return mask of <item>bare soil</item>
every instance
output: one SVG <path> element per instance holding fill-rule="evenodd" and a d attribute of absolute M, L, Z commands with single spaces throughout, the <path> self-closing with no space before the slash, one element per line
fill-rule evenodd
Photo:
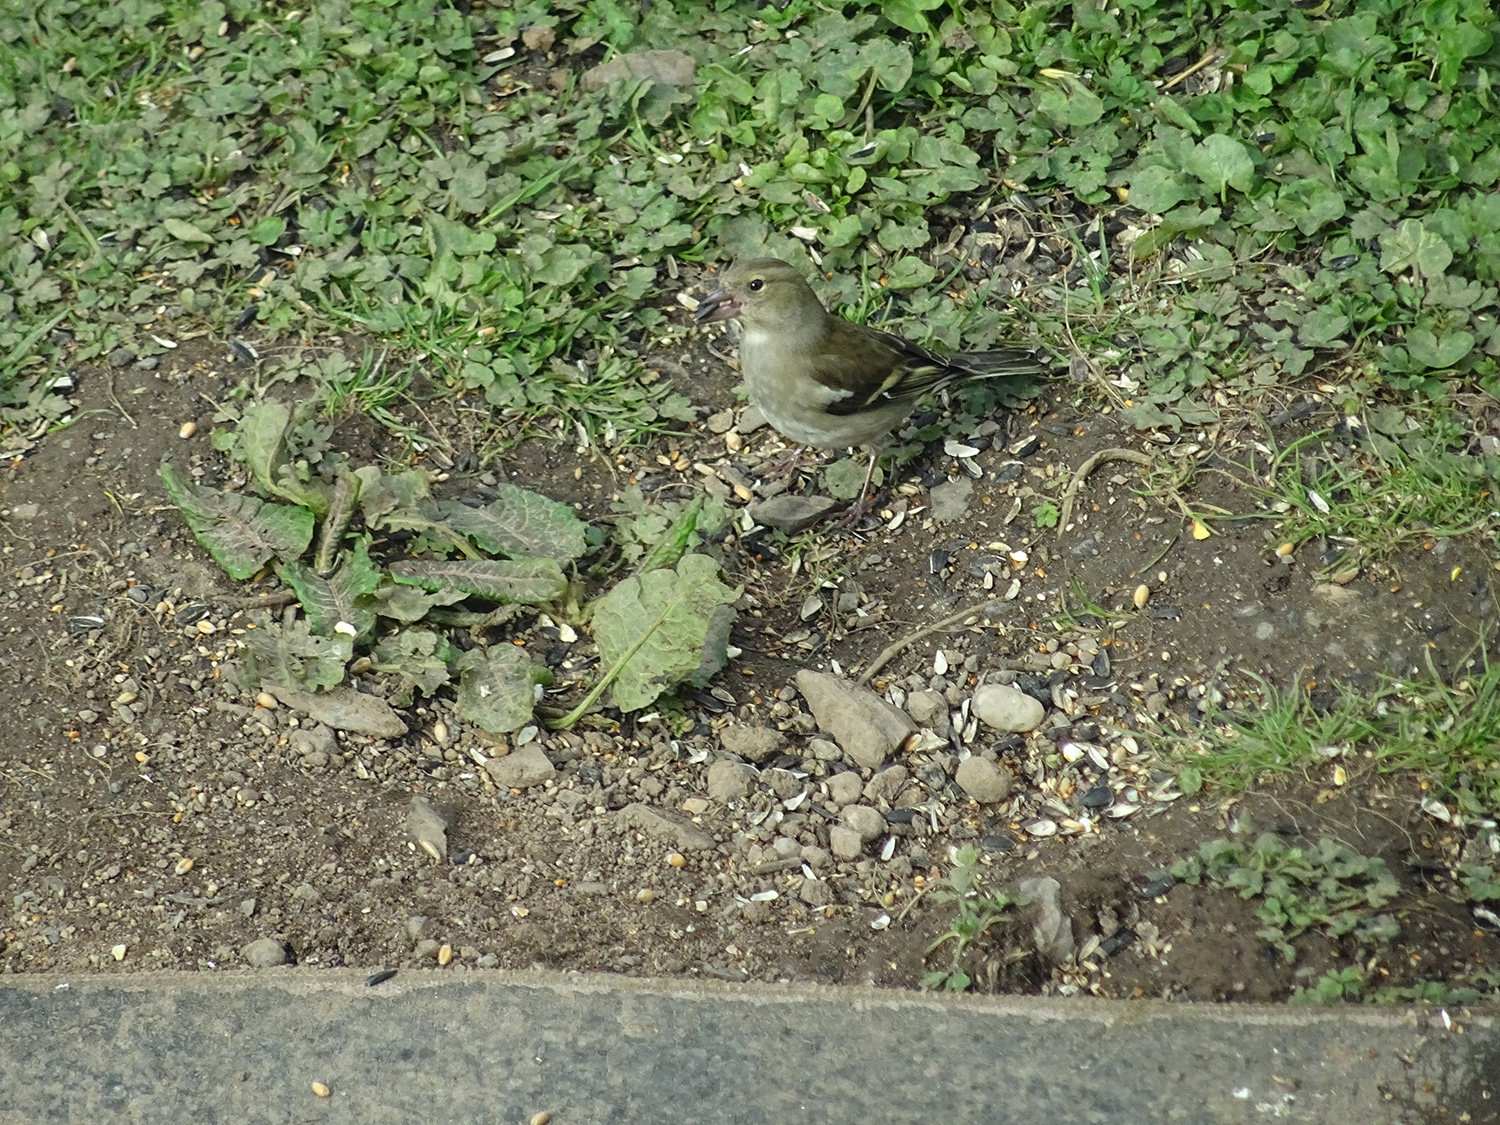
<path fill-rule="evenodd" d="M 1023 877 L 1055 876 L 1078 944 L 1100 946 L 1059 966 L 1041 958 L 1024 917 L 997 923 L 963 962 L 978 990 L 1277 1002 L 1331 968 L 1366 964 L 1383 985 L 1494 980 L 1500 939 L 1445 893 L 1469 835 L 1422 814 L 1418 781 L 1350 760 L 1341 786 L 1328 773 L 1265 784 L 1243 797 L 1174 797 L 1172 763 L 1152 735 L 1197 727 L 1223 705 L 1251 706 L 1258 685 L 1372 684 L 1380 674 L 1456 673 L 1496 631 L 1495 570 L 1475 543 L 1439 538 L 1366 567 L 1343 585 L 1323 578 L 1324 544 L 1307 544 L 1285 560 L 1253 492 L 1259 422 L 1251 413 L 1159 444 L 1055 389 L 1029 411 L 999 413 L 975 481 L 937 444 L 905 471 L 872 530 L 799 539 L 735 530 L 721 544 L 730 578 L 747 590 L 733 642 L 742 652 L 711 687 L 644 717 L 606 713 L 583 734 L 540 737 L 559 774 L 547 787 L 498 791 L 470 758 L 508 749 L 462 724 L 442 697 L 407 711 L 410 735 L 386 742 L 340 732 L 329 753 L 309 753 L 295 736 L 315 724 L 283 707 L 263 707 L 224 676 L 247 599 L 280 590 L 273 577 L 238 587 L 197 546 L 157 482 L 162 457 L 223 487 L 234 473 L 209 443 L 214 407 L 242 376 L 219 346 L 197 340 L 151 371 L 132 366 L 79 370 L 76 423 L 33 442 L 0 470 L 0 890 L 0 971 L 240 968 L 247 943 L 271 936 L 301 965 L 401 968 L 442 960 L 454 971 L 495 965 L 770 981 L 809 980 L 910 988 L 948 955 L 926 952 L 954 916 L 931 892 L 957 844 L 980 845 L 992 888 Z M 807 749 L 817 731 L 789 685 L 801 667 L 856 673 L 895 639 L 1008 591 L 988 618 L 931 634 L 906 647 L 875 679 L 893 699 L 926 688 L 946 695 L 963 728 L 962 701 L 980 679 L 1003 672 L 1048 700 L 1044 730 L 1010 738 L 977 735 L 1015 779 L 1006 802 L 979 806 L 952 783 L 958 741 L 905 755 L 906 782 L 864 791 L 890 827 L 857 862 L 828 856 L 828 777 L 849 767 Z M 575 504 L 594 521 L 628 482 L 666 499 L 726 485 L 781 447 L 764 427 L 733 453 L 705 421 L 735 407 L 732 371 L 697 346 L 666 363 L 705 417 L 690 435 L 609 457 L 535 439 L 492 461 L 463 442 L 474 414 L 436 397 L 409 417 L 437 439 L 419 461 L 446 473 L 444 496 L 478 496 L 499 478 Z M 1386 859 L 1402 884 L 1399 939 L 1380 947 L 1305 934 L 1290 965 L 1257 936 L 1252 903 L 1210 886 L 1151 887 L 1152 876 L 1239 821 L 1309 845 L 1325 835 Z M 1150 494 L 1138 464 L 1103 462 L 1079 488 L 1071 529 L 1037 528 L 1030 512 L 1095 452 L 1113 447 L 1201 463 L 1182 495 L 1247 517 L 1216 520 L 1211 538 L 1196 540 L 1172 496 Z M 761 764 L 756 789 L 735 808 L 706 799 L 706 774 L 728 722 L 774 725 L 788 734 L 788 752 Z M 360 464 L 412 455 L 366 418 L 339 419 L 330 443 Z M 416 846 L 405 825 L 412 796 L 424 795 L 448 822 L 448 862 L 438 863 Z M 713 837 L 700 849 L 639 826 L 636 805 L 670 813 Z M 1081 798 L 1100 784 L 1138 793 L 1135 816 L 1089 818 Z M 536 621 L 519 636 L 556 664 L 589 648 Z M 1109 772 L 1058 754 L 1066 732 L 1112 756 Z M 1064 828 L 1039 838 L 1021 826 L 1042 815 Z M 934 488 L 959 501 L 934 518 Z M 1299 427 L 1330 423 L 1319 404 Z M 1269 399 L 1253 407 L 1272 415 L 1291 403 Z"/>

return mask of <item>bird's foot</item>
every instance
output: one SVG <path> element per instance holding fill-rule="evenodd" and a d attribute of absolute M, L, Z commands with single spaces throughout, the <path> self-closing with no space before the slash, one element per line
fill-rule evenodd
<path fill-rule="evenodd" d="M 860 497 L 846 509 L 834 522 L 835 526 L 847 531 L 854 531 L 859 530 L 876 506 L 877 497 L 875 493 L 862 493 Z"/>
<path fill-rule="evenodd" d="M 807 466 L 818 463 L 818 453 L 805 447 L 799 447 L 788 452 L 773 460 L 758 467 L 757 475 L 761 480 L 770 481 L 780 480 Z"/>

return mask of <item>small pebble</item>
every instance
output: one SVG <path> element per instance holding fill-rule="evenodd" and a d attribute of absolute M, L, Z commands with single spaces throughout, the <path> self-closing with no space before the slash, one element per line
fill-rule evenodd
<path fill-rule="evenodd" d="M 116 961 L 123 961 L 127 951 L 127 945 L 123 944 L 117 944 L 111 948 L 111 954 Z"/>

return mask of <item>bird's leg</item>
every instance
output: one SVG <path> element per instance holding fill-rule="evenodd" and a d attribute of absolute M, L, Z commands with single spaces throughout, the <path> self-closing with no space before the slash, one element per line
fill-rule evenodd
<path fill-rule="evenodd" d="M 839 518 L 838 525 L 846 529 L 852 529 L 859 524 L 872 506 L 875 498 L 870 489 L 880 452 L 879 448 L 872 450 L 868 467 L 858 498 L 854 502 Z"/>

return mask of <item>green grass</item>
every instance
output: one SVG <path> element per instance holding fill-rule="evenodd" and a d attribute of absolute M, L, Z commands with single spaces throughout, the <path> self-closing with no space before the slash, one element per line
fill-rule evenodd
<path fill-rule="evenodd" d="M 1388 681 L 1372 693 L 1342 687 L 1328 706 L 1315 706 L 1307 694 L 1266 688 L 1265 707 L 1250 713 L 1223 712 L 1203 736 L 1172 739 L 1169 744 L 1194 788 L 1205 781 L 1232 793 L 1275 775 L 1300 774 L 1326 780 L 1336 767 L 1351 776 L 1366 769 L 1413 772 L 1431 794 L 1465 816 L 1494 816 L 1500 809 L 1500 663 L 1485 661 L 1448 685 L 1434 677 L 1421 681 Z"/>
<path fill-rule="evenodd" d="M 1403 432 L 1400 439 L 1385 437 L 1372 430 L 1338 461 L 1323 453 L 1333 436 L 1322 430 L 1297 439 L 1275 454 L 1264 478 L 1271 483 L 1262 493 L 1278 515 L 1284 538 L 1295 545 L 1320 536 L 1348 545 L 1350 556 L 1384 556 L 1413 543 L 1485 531 L 1492 541 L 1500 527 L 1500 507 L 1495 496 L 1500 487 L 1500 465 L 1495 458 L 1465 451 L 1464 435 L 1454 432 L 1450 419 L 1430 417 L 1426 426 Z"/>

